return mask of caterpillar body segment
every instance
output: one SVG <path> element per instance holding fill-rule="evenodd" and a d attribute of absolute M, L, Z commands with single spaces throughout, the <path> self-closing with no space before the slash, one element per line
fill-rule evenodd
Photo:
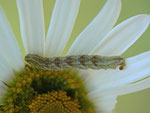
<path fill-rule="evenodd" d="M 114 69 L 118 67 L 119 65 L 119 69 L 122 70 L 124 69 L 125 63 L 125 59 L 120 56 L 108 56 L 90 55 L 76 55 L 61 57 L 47 58 L 39 56 L 35 54 L 29 54 L 25 56 L 25 61 L 34 66 L 43 70 L 67 70 L 82 69 L 86 70 L 87 69 L 92 69 L 96 70 L 103 69 Z"/>

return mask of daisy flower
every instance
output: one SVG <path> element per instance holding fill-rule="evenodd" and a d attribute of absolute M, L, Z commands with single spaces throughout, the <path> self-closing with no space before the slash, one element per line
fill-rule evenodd
<path fill-rule="evenodd" d="M 1 106 L 0 108 L 1 112 L 10 113 L 113 113 L 113 110 L 117 102 L 117 96 L 123 95 L 149 88 L 150 84 L 150 78 L 148 78 L 150 71 L 150 52 L 146 52 L 136 56 L 126 59 L 126 66 L 124 70 L 115 69 L 101 70 L 69 70 L 55 71 L 57 70 L 48 71 L 39 69 L 30 65 L 25 62 L 20 50 L 19 46 L 3 12 L 0 8 L 0 83 L 0 102 Z M 92 21 L 79 35 L 72 44 L 65 55 L 64 50 L 71 34 L 79 10 L 80 0 L 56 0 L 49 26 L 47 36 L 45 36 L 45 30 L 44 21 L 42 0 L 17 0 L 17 6 L 19 14 L 21 35 L 26 54 L 34 54 L 45 57 L 55 57 L 73 55 L 79 55 L 83 54 L 90 55 L 113 56 L 119 56 L 127 50 L 146 30 L 150 22 L 150 16 L 146 14 L 142 14 L 132 17 L 113 27 L 117 20 L 121 9 L 121 0 L 108 0 L 102 9 Z"/>

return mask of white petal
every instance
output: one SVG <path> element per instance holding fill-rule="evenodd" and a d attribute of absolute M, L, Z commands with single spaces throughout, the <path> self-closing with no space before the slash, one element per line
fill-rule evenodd
<path fill-rule="evenodd" d="M 97 113 L 101 112 L 99 113 L 115 113 L 113 111 L 117 102 L 117 98 L 116 100 L 117 96 L 112 96 L 114 95 L 110 96 L 103 96 L 103 97 L 97 93 L 98 94 L 94 93 L 96 94 L 89 95 L 89 97 L 94 103 L 96 111 Z"/>
<path fill-rule="evenodd" d="M 7 63 L 6 59 L 4 59 L 1 55 L 0 57 L 0 81 L 8 82 L 10 79 L 11 81 L 11 79 L 14 75 L 12 68 L 10 67 L 8 61 Z"/>
<path fill-rule="evenodd" d="M 149 88 L 150 88 L 150 78 L 147 78 L 143 80 L 135 83 L 131 84 L 128 85 L 123 87 L 124 88 L 121 88 L 117 91 L 118 95 L 123 95 L 135 92 Z"/>
<path fill-rule="evenodd" d="M 104 101 L 98 100 L 97 101 L 99 102 L 96 102 L 97 106 L 98 104 L 97 109 L 99 109 L 101 110 L 102 108 L 102 113 L 115 113 L 113 111 L 117 102 L 116 97 L 112 97 L 114 98 L 108 98 L 108 100 L 102 100 Z"/>
<path fill-rule="evenodd" d="M 144 33 L 147 28 L 149 24 L 149 19 L 148 15 L 146 15 L 142 14 L 144 15 L 138 15 L 130 18 L 120 24 L 113 29 L 108 34 L 103 40 L 104 41 L 100 42 L 98 46 L 93 50 L 92 54 L 109 55 L 109 56 L 116 55 L 120 55 L 128 49 L 140 36 Z"/>
<path fill-rule="evenodd" d="M 137 56 L 130 58 L 129 57 L 126 61 L 127 68 L 122 71 L 120 71 L 113 73 L 114 77 L 112 75 L 111 79 L 112 77 L 111 81 L 113 81 L 108 83 L 113 84 L 112 86 L 119 85 L 119 86 L 131 83 L 142 79 L 148 76 L 149 74 L 150 76 L 150 52 L 146 52 L 146 53 L 141 54 Z"/>
<path fill-rule="evenodd" d="M 109 69 L 111 70 L 98 70 L 94 72 L 90 73 L 90 75 L 89 75 L 85 78 L 85 82 L 86 86 L 89 91 L 94 91 L 94 90 L 102 88 L 101 85 L 98 84 L 103 84 L 104 80 L 105 82 L 109 80 L 111 81 L 110 76 L 111 78 L 112 73 L 116 70 Z"/>
<path fill-rule="evenodd" d="M 140 79 L 145 78 L 144 80 L 143 80 L 136 82 L 134 81 L 137 81 L 137 78 L 139 81 L 140 77 L 139 79 L 136 73 L 135 75 L 134 75 L 129 78 L 133 78 L 131 77 L 136 76 L 135 80 L 131 82 L 135 82 L 136 83 L 133 83 L 123 87 L 123 90 L 120 89 L 118 92 L 119 92 L 119 96 L 120 95 L 126 94 L 138 91 L 143 90 L 150 87 L 150 78 L 146 78 L 147 77 L 150 75 L 150 65 L 148 65 L 148 63 L 150 64 L 150 52 L 146 52 L 144 53 L 139 55 L 135 57 L 128 59 L 131 60 L 134 62 L 142 61 L 138 63 L 137 64 L 137 65 L 145 65 L 145 69 L 144 66 L 143 66 L 143 70 L 142 68 L 137 71 L 137 73 L 141 73 L 141 75 L 139 77 L 141 76 L 143 78 Z M 145 63 L 144 61 L 145 58 Z"/>
<path fill-rule="evenodd" d="M 108 88 L 104 90 L 96 90 L 88 94 L 90 98 L 92 95 L 92 98 L 98 100 L 99 97 L 104 98 L 106 98 L 110 96 L 117 95 L 115 96 L 123 95 L 131 93 L 138 91 L 144 90 L 145 89 L 150 88 L 150 78 L 146 78 L 148 79 L 145 79 L 141 81 L 127 85 L 126 85 L 122 87 L 117 87 L 111 88 L 113 87 L 109 88 Z"/>
<path fill-rule="evenodd" d="M 92 77 L 96 79 L 91 79 L 91 83 L 90 81 L 88 87 L 91 85 L 91 88 L 93 88 L 93 92 L 91 89 L 91 91 L 88 95 L 96 104 L 102 107 L 103 108 L 107 108 L 103 110 L 108 111 L 110 110 L 114 108 L 117 101 L 116 101 L 111 98 L 115 97 L 114 98 L 120 95 L 126 94 L 141 90 L 145 89 L 150 87 L 150 78 L 145 79 L 141 81 L 138 81 L 150 75 L 150 52 L 145 52 L 145 53 L 138 55 L 134 57 L 128 58 L 126 62 L 127 62 L 127 67 L 123 71 L 113 70 L 105 71 L 100 71 L 99 75 L 97 72 L 97 75 L 99 76 L 94 76 Z M 99 77 L 104 74 L 103 72 L 105 72 L 105 76 L 106 75 L 108 76 Z M 92 87 L 92 81 L 94 85 Z M 100 107 L 98 108 L 102 109 Z M 111 109 L 109 109 L 110 107 Z M 137 81 L 139 82 L 136 82 Z"/>
<path fill-rule="evenodd" d="M 20 24 L 21 34 L 24 46 L 26 53 L 31 53 L 38 54 L 42 55 L 43 53 L 45 37 L 44 19 L 43 12 L 42 0 L 17 0 L 17 5 L 19 14 Z"/>
<path fill-rule="evenodd" d="M 107 73 L 105 74 L 109 76 L 106 76 L 102 79 L 103 78 L 99 79 L 96 78 L 94 84 L 100 87 L 98 88 L 102 90 L 106 88 L 111 88 L 111 87 L 113 88 L 118 86 L 121 87 L 121 86 L 129 84 L 135 82 L 144 78 L 150 75 L 150 52 L 146 52 L 144 53 L 134 57 L 128 58 L 126 61 L 126 66 L 127 66 L 124 70 L 120 71 L 121 70 L 115 70 L 110 73 L 105 72 Z M 109 74 L 111 75 L 108 75 Z"/>
<path fill-rule="evenodd" d="M 1 100 L 3 99 L 1 99 L 6 92 L 6 90 L 9 88 L 6 86 L 0 81 L 0 104 L 2 105 L 3 104 Z M 1 113 L 1 112 L 0 111 L 0 113 Z"/>
<path fill-rule="evenodd" d="M 100 12 L 95 18 L 85 29 L 85 30 L 80 33 L 80 34 L 73 43 L 71 47 L 68 52 L 68 55 L 77 54 L 89 54 L 95 47 L 103 38 L 112 28 L 116 22 L 118 18 L 120 12 L 121 6 L 121 1 L 119 0 L 108 0 L 103 8 Z"/>
<path fill-rule="evenodd" d="M 134 88 L 138 82 L 133 85 L 128 85 L 142 79 L 149 76 L 150 74 L 150 52 L 146 52 L 144 53 L 139 55 L 131 58 L 127 59 L 127 66 L 128 66 L 125 70 L 121 71 L 113 71 L 112 74 L 108 75 L 107 71 L 106 73 L 107 77 L 102 79 L 96 78 L 95 81 L 93 79 L 94 86 L 96 87 L 95 89 L 93 88 L 93 91 L 88 95 L 95 94 L 95 92 L 98 96 L 102 95 L 100 96 L 121 95 L 127 93 L 129 93 L 133 91 L 139 91 L 141 89 L 148 88 L 148 83 L 145 79 L 146 83 L 143 82 L 145 81 L 142 81 L 138 83 L 142 86 L 135 90 Z M 127 86 L 132 86 L 132 88 L 128 91 L 127 87 L 128 89 L 129 87 Z M 92 85 L 90 86 L 94 87 Z M 91 84 L 90 82 L 89 84 Z M 138 84 L 137 86 L 139 86 Z M 144 85 L 141 85 L 142 84 Z"/>
<path fill-rule="evenodd" d="M 7 89 L 6 84 L 5 86 L 3 82 L 8 83 L 11 79 L 12 81 L 12 79 L 14 76 L 13 70 L 12 69 L 9 65 L 7 61 L 1 56 L 0 57 L 0 98 L 1 98 Z M 0 102 L 1 104 L 1 100 Z"/>
<path fill-rule="evenodd" d="M 76 18 L 76 17 L 78 13 L 80 2 L 80 0 L 56 0 L 56 2 L 52 16 L 51 23 L 50 21 L 50 26 L 48 32 L 46 43 L 46 56 L 52 56 L 50 57 L 59 56 L 61 54 L 64 49 L 69 38 L 71 34 Z"/>
<path fill-rule="evenodd" d="M 19 46 L 13 34 L 11 29 L 3 12 L 1 8 L 0 10 L 0 55 L 4 57 L 5 57 L 5 58 L 11 67 L 16 71 L 20 71 L 20 68 L 21 70 L 24 66 L 24 63 L 22 57 Z"/>

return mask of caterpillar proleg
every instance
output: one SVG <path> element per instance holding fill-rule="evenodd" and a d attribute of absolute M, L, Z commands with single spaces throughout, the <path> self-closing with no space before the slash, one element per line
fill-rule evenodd
<path fill-rule="evenodd" d="M 114 69 L 118 67 L 119 65 L 119 69 L 122 70 L 124 69 L 125 63 L 125 59 L 120 56 L 108 56 L 90 55 L 76 55 L 61 57 L 47 58 L 39 56 L 35 54 L 29 54 L 25 56 L 25 61 L 29 63 L 30 65 L 34 66 L 43 70 L 67 70 L 82 69 L 86 70 L 87 69 L 92 69 L 96 70 L 103 69 Z"/>

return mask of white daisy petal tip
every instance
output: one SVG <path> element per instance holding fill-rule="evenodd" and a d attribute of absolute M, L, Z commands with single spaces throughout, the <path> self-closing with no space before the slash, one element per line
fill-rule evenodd
<path fill-rule="evenodd" d="M 93 50 L 91 53 L 92 54 L 97 54 L 113 56 L 114 55 L 120 55 L 126 51 L 140 36 L 144 33 L 149 25 L 149 15 L 145 14 L 141 14 L 129 18 L 113 28 L 104 38 Z"/>
<path fill-rule="evenodd" d="M 78 13 L 80 4 L 80 0 L 65 0 L 63 1 L 60 0 L 56 1 L 52 15 L 52 16 L 49 28 L 47 35 L 46 44 L 46 49 L 45 56 L 50 56 L 52 57 L 61 55 L 67 43 L 72 32 L 75 21 Z"/>
<path fill-rule="evenodd" d="M 143 14 L 144 17 L 145 15 L 146 20 L 150 22 L 150 15 L 148 14 Z M 141 15 L 142 15 L 142 14 L 141 13 Z"/>
<path fill-rule="evenodd" d="M 103 38 L 112 28 L 116 22 L 119 16 L 121 8 L 121 0 L 107 0 L 107 1 L 100 12 L 97 15 L 91 22 L 79 35 L 75 40 L 69 49 L 67 55 L 72 55 L 85 54 L 89 54 L 93 49 Z"/>
<path fill-rule="evenodd" d="M 150 15 L 148 15 L 149 21 L 150 23 Z"/>

